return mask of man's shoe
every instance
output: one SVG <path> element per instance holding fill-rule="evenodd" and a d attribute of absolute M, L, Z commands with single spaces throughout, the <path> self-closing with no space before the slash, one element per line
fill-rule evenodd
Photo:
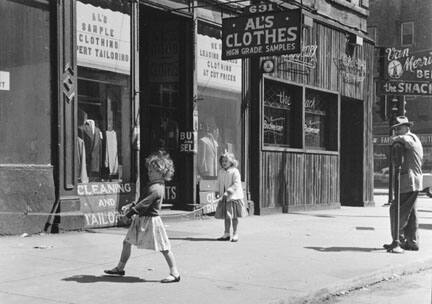
<path fill-rule="evenodd" d="M 406 243 L 405 243 L 401 245 L 401 248 L 405 250 L 412 251 L 417 251 L 419 250 L 419 246 L 415 244 L 411 245 L 410 245 Z"/>
<path fill-rule="evenodd" d="M 392 253 L 400 254 L 404 253 L 404 251 L 400 246 L 396 246 L 396 247 L 391 248 L 387 250 L 387 252 Z"/>
<path fill-rule="evenodd" d="M 110 270 L 104 270 L 104 273 L 110 275 L 123 276 L 125 275 L 125 271 L 124 270 L 120 270 L 116 267 Z"/>

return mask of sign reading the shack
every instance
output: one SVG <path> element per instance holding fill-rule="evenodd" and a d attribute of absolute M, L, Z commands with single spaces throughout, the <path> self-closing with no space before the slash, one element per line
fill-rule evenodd
<path fill-rule="evenodd" d="M 384 55 L 384 72 L 385 70 L 383 89 L 384 94 L 395 95 L 407 95 L 428 96 L 432 96 L 432 50 L 416 52 L 412 52 L 409 48 L 400 49 L 394 48 L 386 48 Z"/>
<path fill-rule="evenodd" d="M 301 11 L 298 9 L 280 12 L 271 12 L 223 19 L 222 24 L 222 59 L 226 60 L 256 56 L 263 56 L 300 53 L 301 19 Z"/>

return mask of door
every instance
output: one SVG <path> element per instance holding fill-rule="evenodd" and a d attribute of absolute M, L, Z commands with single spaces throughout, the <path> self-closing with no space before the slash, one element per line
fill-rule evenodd
<path fill-rule="evenodd" d="M 363 101 L 347 98 L 342 98 L 341 103 L 341 120 L 340 143 L 340 201 L 342 205 L 351 206 L 363 206 L 363 155 L 364 151 L 363 134 Z"/>

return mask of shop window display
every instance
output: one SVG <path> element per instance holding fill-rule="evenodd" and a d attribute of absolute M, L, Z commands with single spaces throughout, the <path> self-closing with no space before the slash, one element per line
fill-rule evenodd
<path fill-rule="evenodd" d="M 241 159 L 241 132 L 242 128 L 241 107 L 241 60 L 222 61 L 221 56 L 221 29 L 202 22 L 198 22 L 197 53 L 198 62 L 197 67 L 198 89 L 198 143 L 197 170 L 199 178 L 206 179 L 215 179 L 220 166 L 218 160 L 220 155 L 225 152 L 233 152 L 237 159 Z"/>
<path fill-rule="evenodd" d="M 265 79 L 264 102 L 263 133 L 264 131 L 264 145 L 296 148 L 300 148 L 299 135 L 300 135 L 297 121 L 301 110 L 302 91 L 301 87 L 281 82 Z"/>
<path fill-rule="evenodd" d="M 337 95 L 317 90 L 307 88 L 306 91 L 304 104 L 305 118 L 304 126 L 305 142 L 306 148 L 311 148 L 320 150 L 336 150 L 337 148 L 337 99 Z"/>
<path fill-rule="evenodd" d="M 94 0 L 77 1 L 77 52 L 78 74 L 78 133 L 77 142 L 78 164 L 78 181 L 82 183 L 97 182 L 114 182 L 130 181 L 131 173 L 131 156 L 130 133 L 131 127 L 130 82 L 130 6 L 127 1 L 118 1 L 116 5 L 110 5 L 108 1 Z"/>

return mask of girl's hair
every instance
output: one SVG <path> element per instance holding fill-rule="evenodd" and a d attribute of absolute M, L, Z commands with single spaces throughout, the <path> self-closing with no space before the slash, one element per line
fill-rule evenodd
<path fill-rule="evenodd" d="M 222 161 L 225 157 L 231 164 L 231 167 L 236 167 L 238 166 L 238 162 L 235 157 L 233 153 L 227 152 L 226 152 L 219 157 L 219 162 L 222 167 Z"/>
<path fill-rule="evenodd" d="M 167 181 L 171 180 L 174 174 L 174 165 L 172 160 L 167 152 L 163 150 L 159 150 L 159 151 L 153 153 L 149 155 L 146 159 L 146 167 L 150 169 L 150 166 L 156 170 L 157 172 L 161 173 L 163 178 Z"/>

